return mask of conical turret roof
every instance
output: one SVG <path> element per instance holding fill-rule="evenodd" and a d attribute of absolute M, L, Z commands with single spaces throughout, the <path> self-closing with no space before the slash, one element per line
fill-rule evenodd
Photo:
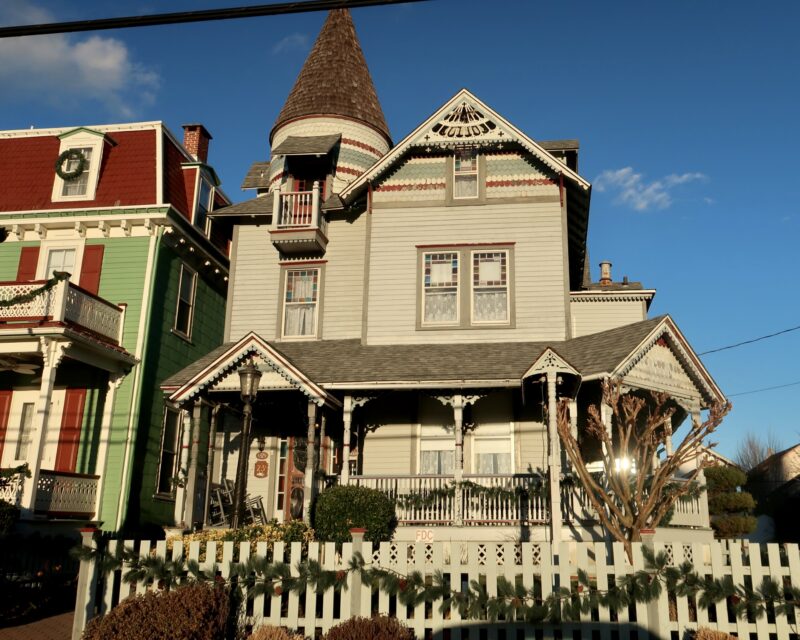
<path fill-rule="evenodd" d="M 376 129 L 390 142 L 390 134 L 348 9 L 337 9 L 331 11 L 272 129 L 270 140 L 280 126 L 298 118 L 312 116 L 338 115 L 360 121 Z"/>

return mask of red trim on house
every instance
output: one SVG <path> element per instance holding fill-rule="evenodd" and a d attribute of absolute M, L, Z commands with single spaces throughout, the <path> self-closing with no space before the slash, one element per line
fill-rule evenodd
<path fill-rule="evenodd" d="M 507 247 L 514 246 L 516 242 L 483 242 L 481 243 L 457 243 L 439 244 L 415 245 L 415 247 L 424 249 L 431 248 L 465 247 L 483 247 L 500 246 Z"/>
<path fill-rule="evenodd" d="M 21 248 L 16 281 L 21 282 L 31 281 L 35 280 L 40 250 L 39 245 L 30 247 L 25 247 Z"/>
<path fill-rule="evenodd" d="M 66 388 L 64 406 L 54 468 L 55 472 L 63 472 L 76 473 L 77 457 L 83 420 L 86 396 L 86 389 Z"/>
<path fill-rule="evenodd" d="M 446 187 L 446 183 L 418 183 L 420 184 L 402 185 L 383 185 L 375 189 L 376 192 L 391 191 L 400 191 L 423 190 L 444 190 Z"/>
<path fill-rule="evenodd" d="M 13 391 L 9 390 L 0 390 L 0 459 L 1 461 L 6 436 L 10 411 L 10 407 L 13 394 Z"/>
<path fill-rule="evenodd" d="M 384 155 L 381 151 L 369 145 L 354 139 L 346 138 L 342 138 L 341 142 L 343 145 L 347 145 L 357 147 L 370 152 L 377 156 L 379 158 Z"/>
<path fill-rule="evenodd" d="M 359 176 L 363 174 L 366 169 L 353 169 L 345 166 L 337 165 L 336 170 L 337 174 L 341 173 L 354 175 Z"/>
<path fill-rule="evenodd" d="M 100 281 L 105 245 L 100 244 L 96 245 L 85 245 L 84 250 L 79 280 L 80 285 L 83 290 L 96 296 L 99 290 Z"/>
<path fill-rule="evenodd" d="M 170 137 L 165 134 L 163 138 L 163 170 L 164 176 L 163 185 L 165 202 L 170 204 L 186 218 L 190 217 L 190 209 L 186 186 L 184 180 L 184 171 L 181 165 L 187 159 Z"/>

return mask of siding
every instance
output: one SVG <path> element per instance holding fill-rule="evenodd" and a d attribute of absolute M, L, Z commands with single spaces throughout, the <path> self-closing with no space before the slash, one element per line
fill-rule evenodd
<path fill-rule="evenodd" d="M 38 246 L 40 242 L 5 242 L 0 245 L 0 281 L 16 281 L 20 255 L 22 247 L 34 246 Z"/>
<path fill-rule="evenodd" d="M 368 322 L 367 340 L 370 344 L 529 340 L 562 340 L 566 337 L 564 260 L 562 238 L 561 211 L 558 203 L 487 204 L 478 206 L 376 209 L 372 214 Z M 514 243 L 513 289 L 516 327 L 511 328 L 436 330 L 417 330 L 418 259 L 416 244 L 489 243 Z"/>
<path fill-rule="evenodd" d="M 327 261 L 323 285 L 322 330 L 324 339 L 360 338 L 362 329 L 362 315 L 364 280 L 364 270 L 367 215 L 363 214 L 356 218 L 347 220 L 343 219 L 332 220 L 328 225 L 329 242 L 325 257 Z"/>
<path fill-rule="evenodd" d="M 237 340 L 250 331 L 254 331 L 264 338 L 270 340 L 276 337 L 280 270 L 278 253 L 269 240 L 269 230 L 267 225 L 255 226 L 237 226 L 238 239 L 235 260 L 231 267 L 233 275 L 230 301 L 232 312 L 229 335 L 224 340 Z"/>
<path fill-rule="evenodd" d="M 416 425 L 408 424 L 386 424 L 381 426 L 375 431 L 366 435 L 363 457 L 363 469 L 364 475 L 389 475 L 393 474 L 408 475 L 412 473 L 412 459 L 414 455 L 414 442 L 416 438 Z"/>
<path fill-rule="evenodd" d="M 645 304 L 641 301 L 624 301 L 578 302 L 573 300 L 570 304 L 570 308 L 572 327 L 572 337 L 578 337 L 611 329 L 644 320 L 646 316 Z"/>

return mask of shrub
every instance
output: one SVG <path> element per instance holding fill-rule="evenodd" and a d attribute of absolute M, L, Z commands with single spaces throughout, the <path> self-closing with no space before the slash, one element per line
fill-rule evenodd
<path fill-rule="evenodd" d="M 255 629 L 248 640 L 304 640 L 302 634 L 290 634 L 285 628 L 269 625 L 264 625 Z"/>
<path fill-rule="evenodd" d="M 722 465 L 707 467 L 704 471 L 707 483 L 707 489 L 709 493 L 736 491 L 737 487 L 744 485 L 747 480 L 746 474 L 739 469 L 730 466 Z"/>
<path fill-rule="evenodd" d="M 723 493 L 709 496 L 709 508 L 712 514 L 721 514 L 727 512 L 752 512 L 755 507 L 755 501 L 750 493 L 745 492 L 731 493 Z"/>
<path fill-rule="evenodd" d="M 322 541 L 347 542 L 351 540 L 350 529 L 355 527 L 366 528 L 365 539 L 374 542 L 391 540 L 397 523 L 393 501 L 377 490 L 356 486 L 336 486 L 322 492 L 317 499 L 313 514 L 313 525 L 318 539 Z"/>
<path fill-rule="evenodd" d="M 711 516 L 711 524 L 716 538 L 737 538 L 752 532 L 756 527 L 756 519 L 751 515 L 755 505 L 755 501 L 749 493 L 737 489 L 747 481 L 746 475 L 739 469 L 733 467 L 721 465 L 707 468 L 705 472 L 707 483 L 709 512 Z"/>
<path fill-rule="evenodd" d="M 4 536 L 10 533 L 13 529 L 20 516 L 20 510 L 14 505 L 6 501 L 0 500 L 0 536 Z"/>
<path fill-rule="evenodd" d="M 137 640 L 144 638 L 151 640 L 215 640 L 226 636 L 230 603 L 228 591 L 223 588 L 200 583 L 193 583 L 169 592 L 149 592 L 141 596 L 132 596 L 125 600 L 103 617 L 94 619 L 87 625 L 82 640 Z"/>
<path fill-rule="evenodd" d="M 272 521 L 264 525 L 251 525 L 236 529 L 208 529 L 178 537 L 168 538 L 167 546 L 170 553 L 176 540 L 183 540 L 185 554 L 188 550 L 189 544 L 193 541 L 207 542 L 212 541 L 217 541 L 216 558 L 218 562 L 222 562 L 223 547 L 222 542 L 233 541 L 238 554 L 238 544 L 249 540 L 251 548 L 251 554 L 256 554 L 258 542 L 267 542 L 268 549 L 272 549 L 273 544 L 280 541 L 286 543 L 301 542 L 305 548 L 308 542 L 314 540 L 314 531 L 301 521 L 293 521 L 282 523 Z M 204 561 L 206 545 L 202 543 L 200 561 Z"/>
<path fill-rule="evenodd" d="M 415 640 L 414 632 L 395 618 L 387 616 L 377 616 L 372 618 L 366 618 L 360 617 L 352 618 L 333 627 L 324 635 L 324 640 Z"/>
<path fill-rule="evenodd" d="M 743 533 L 748 533 L 754 531 L 757 526 L 757 520 L 754 516 L 746 515 L 724 515 L 712 517 L 711 526 L 714 531 L 716 538 L 737 538 L 741 537 Z"/>

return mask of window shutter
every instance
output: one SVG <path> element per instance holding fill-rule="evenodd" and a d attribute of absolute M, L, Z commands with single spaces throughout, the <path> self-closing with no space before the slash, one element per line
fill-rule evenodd
<path fill-rule="evenodd" d="M 24 281 L 35 280 L 39 255 L 39 246 L 33 246 L 31 247 L 23 247 L 21 250 L 16 281 Z"/>
<path fill-rule="evenodd" d="M 104 245 L 87 245 L 84 249 L 83 258 L 80 275 L 79 286 L 93 294 L 98 295 L 104 251 Z"/>
<path fill-rule="evenodd" d="M 0 390 L 0 461 L 2 456 L 7 429 L 8 424 L 10 407 L 12 396 L 12 391 L 8 390 Z"/>
<path fill-rule="evenodd" d="M 77 458 L 83 420 L 86 395 L 86 389 L 77 389 L 67 388 L 65 394 L 64 405 L 56 455 L 55 471 L 76 472 Z"/>

